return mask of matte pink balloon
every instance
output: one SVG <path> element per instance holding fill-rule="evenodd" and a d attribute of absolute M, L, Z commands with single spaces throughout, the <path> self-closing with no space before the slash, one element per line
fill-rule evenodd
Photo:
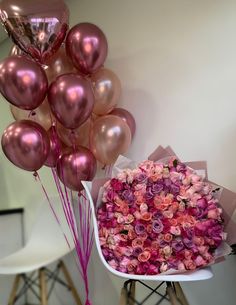
<path fill-rule="evenodd" d="M 49 139 L 46 131 L 38 124 L 31 121 L 24 120 L 15 122 L 8 126 L 3 133 L 1 142 L 3 151 L 6 156 L 12 163 L 18 167 L 28 171 L 36 171 L 42 167 L 47 158 L 49 151 Z"/>
<path fill-rule="evenodd" d="M 121 92 L 121 84 L 119 78 L 117 77 L 115 73 L 108 69 L 104 68 L 102 68 L 91 76 L 91 80 L 94 90 L 95 99 L 95 103 L 93 111 L 96 115 L 104 115 L 110 113 L 117 104 L 119 100 Z"/>
<path fill-rule="evenodd" d="M 49 167 L 55 167 L 59 158 L 62 153 L 62 144 L 56 132 L 56 130 L 55 126 L 52 126 L 48 131 L 48 135 L 50 142 L 50 146 L 49 153 L 47 159 L 44 164 L 45 165 Z"/>
<path fill-rule="evenodd" d="M 66 128 L 58 122 L 57 127 L 57 131 L 58 135 L 64 144 L 68 146 L 69 147 L 78 146 L 78 145 L 87 147 L 89 144 L 89 137 L 90 127 L 92 126 L 92 122 L 90 118 L 87 121 L 77 128 L 72 130 Z"/>
<path fill-rule="evenodd" d="M 74 26 L 69 32 L 66 39 L 66 50 L 69 57 L 71 58 L 74 65 L 80 71 L 85 74 L 89 74 L 93 73 L 100 68 L 103 64 L 107 56 L 108 49 L 108 45 L 107 40 L 104 34 L 99 27 L 93 24 L 89 23 L 81 23 Z"/>
<path fill-rule="evenodd" d="M 96 173 L 97 163 L 96 165 L 96 160 L 94 156 L 91 151 L 84 147 L 80 146 L 75 150 L 73 149 L 67 149 L 59 159 L 57 165 L 57 172 L 60 179 L 67 187 L 73 190 L 77 191 L 81 191 L 83 188 L 81 181 L 91 181 L 94 177 Z"/>
<path fill-rule="evenodd" d="M 90 134 L 90 147 L 97 160 L 104 164 L 111 164 L 115 162 L 119 155 L 125 153 L 128 149 L 131 142 L 131 134 L 130 130 L 128 126 L 120 117 L 112 115 L 108 115 L 99 118 L 94 121 Z"/>
<path fill-rule="evenodd" d="M 35 122 L 39 124 L 46 130 L 47 130 L 52 126 L 52 122 L 53 118 L 47 99 L 45 99 L 45 101 L 37 108 L 33 110 L 23 110 L 13 105 L 10 105 L 10 109 L 13 116 L 16 121 L 23 120 L 30 120 Z"/>
<path fill-rule="evenodd" d="M 71 74 L 65 74 L 57 78 L 51 85 L 48 92 L 48 100 L 53 113 L 60 123 L 69 129 L 74 129 L 78 127 L 84 123 L 89 117 L 91 115 L 94 104 L 94 97 L 91 85 L 89 81 L 82 77 L 77 74 Z"/>
<path fill-rule="evenodd" d="M 130 112 L 122 108 L 116 108 L 109 114 L 117 116 L 123 119 L 123 121 L 127 123 L 130 129 L 132 137 L 133 139 L 136 129 L 136 123 L 134 118 Z"/>
<path fill-rule="evenodd" d="M 65 37 L 68 28 L 69 12 L 67 7 L 63 0 L 42 0 L 38 1 L 30 0 L 2 0 L 0 4 L 0 20 L 15 44 L 19 46 L 23 51 L 41 63 L 45 63 L 59 48 Z"/>
<path fill-rule="evenodd" d="M 0 91 L 5 98 L 12 104 L 22 109 L 28 110 L 32 110 L 38 107 L 45 99 L 48 87 L 48 83 L 46 75 L 44 71 L 38 64 L 27 58 L 23 56 L 12 56 L 7 58 L 0 63 Z"/>
<path fill-rule="evenodd" d="M 73 65 L 71 60 L 66 54 L 65 47 L 66 46 L 62 45 L 59 50 L 46 64 L 47 64 L 47 68 L 45 68 L 45 72 L 46 72 L 49 82 L 53 81 L 56 77 L 67 73 L 76 72 L 76 70 Z"/>

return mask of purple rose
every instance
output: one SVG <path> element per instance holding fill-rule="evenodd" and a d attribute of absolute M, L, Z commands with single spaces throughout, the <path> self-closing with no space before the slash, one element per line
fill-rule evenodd
<path fill-rule="evenodd" d="M 147 175 L 144 173 L 139 174 L 136 178 L 136 181 L 139 183 L 145 183 L 147 180 Z"/>
<path fill-rule="evenodd" d="M 129 203 L 132 203 L 134 201 L 135 197 L 132 191 L 130 189 L 128 190 L 123 191 L 122 196 L 123 199 Z"/>
<path fill-rule="evenodd" d="M 156 219 L 158 220 L 154 220 L 152 224 L 153 232 L 158 234 L 162 232 L 163 231 L 163 227 L 164 227 L 161 221 L 162 220 Z"/>
<path fill-rule="evenodd" d="M 195 246 L 192 240 L 187 238 L 184 238 L 183 241 L 184 245 L 188 248 L 193 248 Z"/>
<path fill-rule="evenodd" d="M 171 184 L 170 188 L 170 192 L 174 195 L 175 195 L 175 196 L 179 194 L 180 189 L 178 185 L 174 184 Z"/>
<path fill-rule="evenodd" d="M 163 184 L 159 183 L 154 183 L 152 187 L 152 193 L 155 194 L 159 194 L 163 189 Z"/>
<path fill-rule="evenodd" d="M 135 247 L 133 250 L 133 251 L 132 255 L 136 257 L 139 257 L 137 256 L 143 252 L 143 249 L 140 247 Z"/>
<path fill-rule="evenodd" d="M 171 245 L 173 249 L 177 252 L 181 251 L 184 247 L 184 245 L 182 241 L 180 240 L 182 239 L 176 239 L 172 241 Z"/>
<path fill-rule="evenodd" d="M 139 234 L 137 235 L 142 234 L 145 232 L 145 226 L 141 223 L 137 223 L 135 226 L 135 230 L 136 234 Z"/>
<path fill-rule="evenodd" d="M 148 200 L 153 199 L 154 195 L 152 191 L 152 188 L 150 187 L 148 187 L 146 193 L 145 194 L 145 198 Z"/>

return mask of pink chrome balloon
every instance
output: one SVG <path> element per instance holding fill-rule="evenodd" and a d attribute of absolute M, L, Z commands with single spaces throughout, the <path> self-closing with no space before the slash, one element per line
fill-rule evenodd
<path fill-rule="evenodd" d="M 130 145 L 131 141 L 131 133 L 129 128 L 127 124 L 119 117 L 112 115 L 109 115 L 98 118 L 94 123 L 90 133 L 90 148 L 97 160 L 104 164 L 111 164 L 115 162 L 119 155 L 125 153 L 128 149 Z"/>
<path fill-rule="evenodd" d="M 91 181 L 94 177 L 96 173 L 96 169 L 97 167 L 95 158 L 91 152 L 86 147 L 79 146 L 76 150 L 72 149 L 67 149 L 59 159 L 57 165 L 57 172 L 60 179 L 67 187 L 73 190 L 77 191 L 81 191 L 83 188 L 81 181 Z"/>
<path fill-rule="evenodd" d="M 7 58 L 0 63 L 0 91 L 5 98 L 12 104 L 22 109 L 28 110 L 32 110 L 38 107 L 45 99 L 48 87 L 47 77 L 43 69 L 36 63 L 29 59 L 24 56 L 12 56 Z"/>
<path fill-rule="evenodd" d="M 123 119 L 123 121 L 127 123 L 131 131 L 132 138 L 133 138 L 136 130 L 136 123 L 134 118 L 130 112 L 122 108 L 115 108 L 110 114 L 110 115 L 114 115 L 119 117 Z"/>
<path fill-rule="evenodd" d="M 52 115 L 51 110 L 47 101 L 46 99 L 40 106 L 32 111 L 24 110 L 21 109 L 13 105 L 10 105 L 10 109 L 13 116 L 16 121 L 22 120 L 24 119 L 33 121 L 39 124 L 46 130 L 47 130 L 51 127 L 53 118 Z"/>
<path fill-rule="evenodd" d="M 48 100 L 53 113 L 60 123 L 65 127 L 69 129 L 73 129 L 77 128 L 85 122 L 89 117 L 91 115 L 94 104 L 94 97 L 91 85 L 89 81 L 82 77 L 76 74 L 70 73 L 72 74 L 65 74 L 57 78 L 51 85 L 48 92 Z"/>
<path fill-rule="evenodd" d="M 89 135 L 90 127 L 92 126 L 92 122 L 90 118 L 87 121 L 77 128 L 72 130 L 66 128 L 58 122 L 57 127 L 57 131 L 58 135 L 63 143 L 69 147 L 78 146 L 78 145 L 85 146 L 87 147 L 89 144 Z"/>
<path fill-rule="evenodd" d="M 59 48 L 65 37 L 68 27 L 69 12 L 67 7 L 63 0 L 42 0 L 38 1 L 30 0 L 2 0 L 0 4 L 0 20 L 14 43 L 20 47 L 23 51 L 41 63 L 45 63 Z"/>
<path fill-rule="evenodd" d="M 121 84 L 119 78 L 110 70 L 103 68 L 102 68 L 91 76 L 91 81 L 93 86 L 95 99 L 95 103 L 93 111 L 96 115 L 104 115 L 112 111 L 115 107 L 117 104 L 119 100 L 121 92 Z"/>
<path fill-rule="evenodd" d="M 66 39 L 66 50 L 69 57 L 71 58 L 74 65 L 80 71 L 85 74 L 89 74 L 93 73 L 100 68 L 103 64 L 107 56 L 108 49 L 108 45 L 107 40 L 103 32 L 96 25 L 89 23 L 81 23 L 74 26 L 69 32 Z"/>
<path fill-rule="evenodd" d="M 49 139 L 46 131 L 38 124 L 31 121 L 24 120 L 15 122 L 8 126 L 3 133 L 1 142 L 3 151 L 6 156 L 12 163 L 18 167 L 28 171 L 36 171 L 42 167 L 47 158 L 49 151 Z"/>
<path fill-rule="evenodd" d="M 59 158 L 62 153 L 62 144 L 60 140 L 57 135 L 55 126 L 53 126 L 48 130 L 48 134 L 50 142 L 50 147 L 48 156 L 44 164 L 45 165 L 49 167 L 56 167 L 57 162 Z"/>
<path fill-rule="evenodd" d="M 47 68 L 45 69 L 49 82 L 53 81 L 56 77 L 67 73 L 76 72 L 76 70 L 73 65 L 70 58 L 66 55 L 66 53 L 64 45 L 62 45 L 59 50 L 46 64 L 47 64 Z"/>

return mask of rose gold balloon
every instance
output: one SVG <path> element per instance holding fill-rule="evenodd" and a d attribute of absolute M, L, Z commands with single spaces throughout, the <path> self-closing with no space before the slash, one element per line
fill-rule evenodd
<path fill-rule="evenodd" d="M 54 81 L 56 77 L 61 75 L 64 74 L 72 72 L 76 72 L 76 70 L 73 65 L 70 59 L 66 54 L 64 44 L 55 55 L 46 63 L 47 67 L 45 70 L 46 73 L 48 78 L 49 82 Z"/>
<path fill-rule="evenodd" d="M 43 165 L 47 158 L 49 151 L 49 139 L 46 131 L 38 124 L 31 121 L 23 120 L 21 121 L 15 122 L 8 126 L 5 130 L 3 134 L 1 143 L 3 151 L 7 158 L 15 165 L 25 170 L 30 171 L 37 171 Z"/>
<path fill-rule="evenodd" d="M 63 143 L 67 145 L 69 147 L 81 145 L 82 146 L 88 146 L 89 144 L 89 136 L 90 128 L 92 123 L 90 117 L 87 121 L 78 128 L 72 130 L 68 129 L 66 129 L 63 125 L 58 122 L 57 125 L 57 132 L 59 136 Z"/>
<path fill-rule="evenodd" d="M 114 115 L 119 117 L 123 119 L 123 121 L 127 123 L 131 131 L 132 139 L 134 135 L 136 130 L 136 123 L 134 118 L 130 112 L 122 108 L 115 108 L 110 114 L 110 115 Z"/>
<path fill-rule="evenodd" d="M 50 86 L 48 93 L 48 100 L 53 113 L 59 122 L 69 129 L 73 129 L 77 128 L 85 122 L 89 117 L 91 115 L 94 104 L 94 97 L 92 89 L 90 82 L 86 79 L 82 77 L 77 74 L 72 73 L 70 74 L 65 74 L 58 77 Z"/>
<path fill-rule="evenodd" d="M 97 160 L 104 164 L 110 164 L 114 163 L 119 155 L 125 153 L 128 149 L 131 142 L 131 133 L 129 128 L 127 124 L 119 117 L 112 115 L 108 115 L 97 119 L 94 123 L 90 133 L 90 147 Z"/>
<path fill-rule="evenodd" d="M 10 105 L 10 109 L 13 116 L 16 121 L 23 120 L 23 119 L 30 120 L 36 122 L 42 126 L 45 130 L 48 130 L 51 126 L 53 117 L 51 113 L 51 110 L 47 101 L 46 99 L 39 107 L 31 111 L 23 110 L 19 108 L 12 105 Z"/>
<path fill-rule="evenodd" d="M 45 165 L 49 167 L 55 167 L 59 158 L 62 153 L 62 144 L 56 132 L 56 130 L 55 126 L 52 126 L 48 131 L 48 135 L 50 142 L 50 148 L 49 153 L 47 159 L 44 164 Z"/>
<path fill-rule="evenodd" d="M 43 69 L 35 62 L 29 59 L 24 56 L 11 56 L 3 60 L 0 64 L 0 91 L 5 98 L 12 104 L 22 109 L 31 110 L 37 108 L 45 99 L 48 87 L 48 83 L 46 75 Z"/>
<path fill-rule="evenodd" d="M 120 97 L 121 91 L 121 84 L 119 78 L 110 70 L 103 68 L 102 69 L 98 71 L 94 74 L 91 77 L 91 79 L 94 91 L 95 101 L 93 112 L 98 115 L 103 115 L 108 113 L 112 111 L 115 107 L 117 104 Z"/>
<path fill-rule="evenodd" d="M 49 58 L 58 50 L 66 35 L 68 27 L 69 12 L 65 3 L 61 0 L 42 0 L 38 1 L 30 0 L 2 0 L 0 4 L 0 20 L 15 44 L 19 46 L 23 51 L 41 63 L 44 63 Z"/>
<path fill-rule="evenodd" d="M 80 71 L 85 74 L 89 74 L 93 73 L 99 69 L 103 65 L 107 55 L 108 49 L 107 39 L 102 31 L 96 25 L 89 23 L 81 23 L 74 26 L 69 32 L 66 38 L 66 51 L 68 55 L 71 59 L 75 67 Z"/>
<path fill-rule="evenodd" d="M 72 149 L 67 149 L 59 159 L 57 165 L 57 172 L 60 179 L 67 187 L 73 190 L 78 191 L 82 190 L 83 188 L 81 181 L 90 181 L 94 178 L 96 171 L 97 166 L 96 164 L 96 160 L 91 151 L 84 147 L 80 146 L 76 150 Z"/>

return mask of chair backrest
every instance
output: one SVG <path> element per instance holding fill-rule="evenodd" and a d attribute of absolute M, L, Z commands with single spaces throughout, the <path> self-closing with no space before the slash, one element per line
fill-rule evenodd
<path fill-rule="evenodd" d="M 39 247 L 40 243 L 46 244 L 45 243 L 53 245 L 65 244 L 66 242 L 64 235 L 65 234 L 70 244 L 73 248 L 72 236 L 69 229 L 63 210 L 61 201 L 59 195 L 50 196 L 50 205 L 46 197 L 33 204 L 37 204 L 37 209 L 35 215 L 35 220 L 32 227 L 27 243 L 36 243 Z"/>

